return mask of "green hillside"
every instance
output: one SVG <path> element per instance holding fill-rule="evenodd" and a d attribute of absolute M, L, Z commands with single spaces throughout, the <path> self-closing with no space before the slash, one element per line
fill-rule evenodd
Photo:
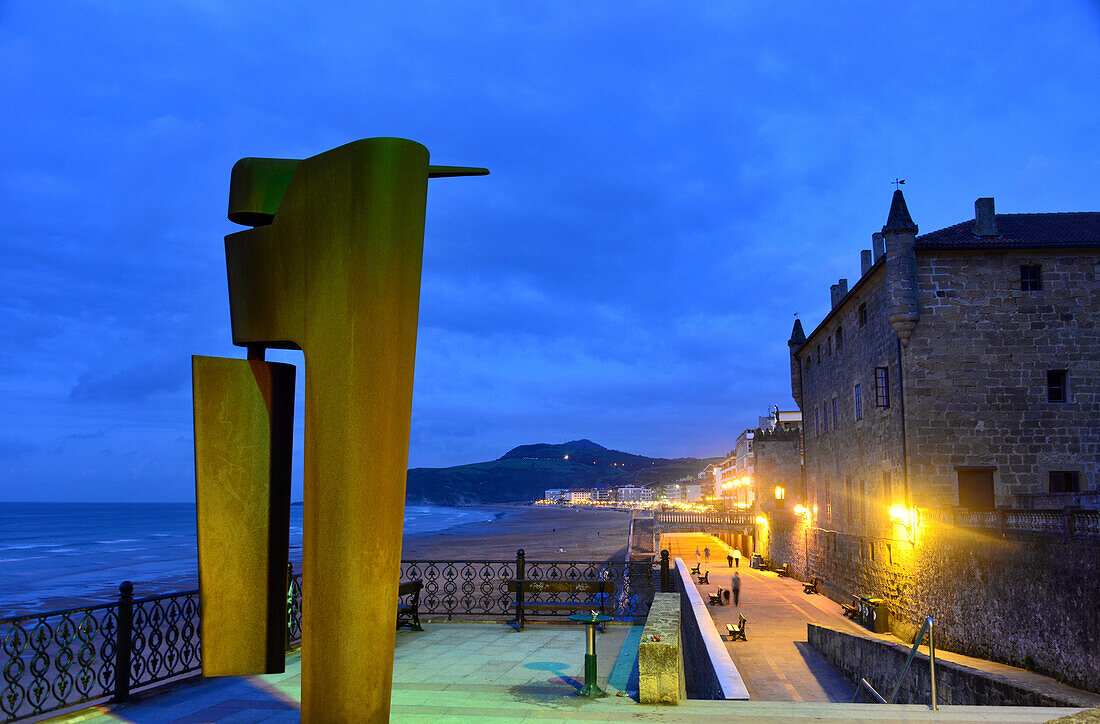
<path fill-rule="evenodd" d="M 406 499 L 414 503 L 459 504 L 530 501 L 541 498 L 545 490 L 551 488 L 596 487 L 669 481 L 696 473 L 717 460 L 689 458 L 671 459 L 651 458 L 608 449 L 588 440 L 578 440 L 560 444 L 535 444 L 516 447 L 497 460 L 444 468 L 416 468 L 408 471 Z"/>

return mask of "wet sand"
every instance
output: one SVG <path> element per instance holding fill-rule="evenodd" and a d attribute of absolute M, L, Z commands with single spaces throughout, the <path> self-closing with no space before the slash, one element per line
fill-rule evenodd
<path fill-rule="evenodd" d="M 478 506 L 501 514 L 496 520 L 455 527 L 437 534 L 409 536 L 403 540 L 402 560 L 506 560 L 515 558 L 517 549 L 524 548 L 527 560 L 563 560 L 620 561 L 625 560 L 631 514 L 623 511 L 519 505 L 515 506 Z"/>

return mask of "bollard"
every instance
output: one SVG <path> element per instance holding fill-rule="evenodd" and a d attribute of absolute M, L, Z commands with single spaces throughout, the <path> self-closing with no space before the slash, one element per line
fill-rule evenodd
<path fill-rule="evenodd" d="M 669 574 L 670 555 L 668 550 L 661 550 L 661 592 L 666 593 L 671 592 Z"/>
<path fill-rule="evenodd" d="M 123 702 L 129 700 L 131 665 L 133 610 L 133 584 L 129 581 L 123 581 L 119 588 L 120 593 L 118 605 L 118 627 L 116 633 L 116 647 L 114 701 Z"/>

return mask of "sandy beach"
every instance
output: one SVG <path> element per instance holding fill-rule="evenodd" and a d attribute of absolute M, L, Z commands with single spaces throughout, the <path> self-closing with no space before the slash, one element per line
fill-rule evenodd
<path fill-rule="evenodd" d="M 514 559 L 518 548 L 523 548 L 528 560 L 562 560 L 623 561 L 626 555 L 627 538 L 631 516 L 630 512 L 546 506 L 478 506 L 500 513 L 496 520 L 456 527 L 437 534 L 408 536 L 403 541 L 402 560 L 499 560 Z"/>

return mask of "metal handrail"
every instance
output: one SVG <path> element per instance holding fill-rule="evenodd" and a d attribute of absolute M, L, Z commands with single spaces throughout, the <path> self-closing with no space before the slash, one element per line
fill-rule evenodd
<path fill-rule="evenodd" d="M 933 622 L 931 617 L 926 617 L 925 621 L 915 639 L 904 667 L 889 695 L 888 699 L 882 697 L 865 679 L 861 677 L 852 703 L 859 703 L 864 689 L 872 693 L 880 703 L 889 703 L 896 699 L 902 683 L 923 640 L 925 633 L 928 633 L 929 647 L 931 710 L 938 710 L 936 690 L 935 651 L 933 636 Z"/>
<path fill-rule="evenodd" d="M 861 694 L 864 689 L 868 691 L 877 699 L 879 703 L 886 704 L 890 703 L 877 692 L 865 678 L 861 678 L 857 687 L 856 693 L 852 703 L 861 703 Z"/>

